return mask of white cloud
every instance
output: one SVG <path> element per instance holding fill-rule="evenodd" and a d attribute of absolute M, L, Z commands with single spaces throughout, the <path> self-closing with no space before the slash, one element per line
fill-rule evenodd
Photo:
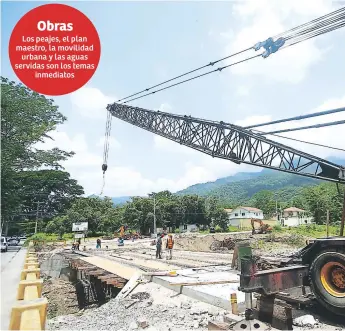
<path fill-rule="evenodd" d="M 344 135 L 344 125 L 338 125 L 336 126 L 332 126 L 298 131 L 279 133 L 279 135 L 301 140 L 333 147 L 344 148 L 342 138 Z M 345 116 L 344 112 L 338 113 L 301 120 L 260 127 L 257 129 L 263 132 L 268 132 L 290 128 L 294 128 L 342 120 L 345 120 Z M 327 158 L 333 156 L 344 158 L 345 156 L 345 152 L 321 147 L 294 141 L 280 138 L 272 135 L 267 135 L 268 138 L 299 150 L 323 158 Z M 344 97 L 331 99 L 326 101 L 321 105 L 309 111 L 308 113 L 313 113 L 336 108 L 344 107 L 345 103 L 345 95 Z M 243 120 L 236 122 L 237 125 L 244 126 L 268 122 L 276 119 L 268 115 L 261 116 L 257 115 L 248 117 Z"/>
<path fill-rule="evenodd" d="M 75 152 L 75 155 L 66 161 L 61 162 L 62 166 L 66 168 L 67 170 L 72 172 L 72 168 L 86 167 L 90 167 L 102 164 L 102 160 L 101 153 L 97 154 L 92 153 L 88 149 L 88 145 L 85 138 L 85 134 L 76 134 L 71 137 L 65 132 L 61 131 L 54 131 L 48 134 L 54 140 L 47 138 L 42 142 L 35 145 L 35 148 L 46 150 L 48 150 L 56 147 L 62 150 L 70 152 L 71 151 Z"/>
<path fill-rule="evenodd" d="M 159 108 L 159 111 L 166 112 L 171 112 L 172 108 L 172 106 L 170 104 L 166 103 L 162 103 Z"/>
<path fill-rule="evenodd" d="M 154 148 L 161 151 L 167 151 L 170 153 L 184 154 L 191 155 L 196 155 L 200 153 L 190 148 L 183 145 L 181 145 L 173 141 L 163 137 L 162 136 L 154 135 L 153 138 L 154 144 Z"/>
<path fill-rule="evenodd" d="M 109 143 L 109 149 L 114 150 L 116 149 L 117 150 L 121 149 L 122 147 L 119 141 L 118 141 L 114 138 L 113 137 L 109 137 L 108 139 Z M 99 147 L 104 147 L 105 137 L 101 137 L 98 142 L 96 146 Z"/>
<path fill-rule="evenodd" d="M 225 52 L 227 55 L 249 47 L 260 41 L 263 41 L 269 37 L 288 30 L 294 26 L 304 23 L 311 19 L 329 12 L 332 10 L 332 2 L 319 0 L 310 2 L 309 0 L 295 1 L 296 0 L 282 2 L 274 0 L 262 0 L 260 1 L 250 0 L 237 3 L 233 7 L 233 15 L 240 20 L 242 27 L 235 32 L 235 37 L 231 39 L 225 48 Z M 319 48 L 315 42 L 315 38 L 310 40 L 282 50 L 270 55 L 268 59 L 258 58 L 242 63 L 231 68 L 231 73 L 239 75 L 258 75 L 272 80 L 293 83 L 298 83 L 303 80 L 310 68 L 314 65 L 319 62 L 326 51 Z M 247 57 L 255 54 L 254 50 L 228 60 L 228 63 L 236 62 Z"/>
<path fill-rule="evenodd" d="M 109 103 L 113 103 L 116 99 L 116 97 L 112 97 L 104 95 L 99 89 L 91 87 L 83 87 L 70 95 L 71 102 L 73 106 L 75 106 L 76 110 L 80 112 L 83 116 L 88 117 L 94 119 L 104 119 L 106 115 L 106 107 Z"/>

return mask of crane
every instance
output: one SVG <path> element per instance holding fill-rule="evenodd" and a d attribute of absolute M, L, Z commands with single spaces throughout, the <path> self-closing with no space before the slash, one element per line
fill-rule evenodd
<path fill-rule="evenodd" d="M 262 135 L 232 124 L 201 119 L 184 115 L 177 115 L 159 111 L 154 111 L 117 103 L 107 105 L 107 109 L 112 116 L 151 132 L 214 157 L 226 159 L 238 164 L 243 163 L 261 167 L 268 168 L 309 177 L 316 178 L 338 183 L 345 183 L 345 168 L 336 164 L 266 138 Z"/>
<path fill-rule="evenodd" d="M 240 126 L 222 122 L 211 121 L 192 117 L 145 109 L 117 103 L 107 105 L 108 114 L 107 128 L 111 128 L 111 120 L 112 116 L 151 132 L 214 157 L 226 159 L 238 164 L 243 163 L 337 183 L 345 184 L 345 168 L 336 164 L 266 138 L 263 134 L 255 133 Z M 345 316 L 345 240 L 343 236 L 345 216 L 345 191 L 344 193 L 344 207 L 339 237 L 325 238 L 320 238 L 308 243 L 291 261 L 292 266 L 261 272 L 256 269 L 255 262 L 251 256 L 242 256 L 241 261 L 240 290 L 246 293 L 246 321 L 250 322 L 252 318 L 251 292 L 256 292 L 271 297 L 288 288 L 309 285 L 318 302 L 328 310 L 340 316 Z M 108 147 L 105 142 L 105 158 L 102 168 L 104 174 L 106 170 Z M 105 134 L 109 137 L 110 129 Z"/>

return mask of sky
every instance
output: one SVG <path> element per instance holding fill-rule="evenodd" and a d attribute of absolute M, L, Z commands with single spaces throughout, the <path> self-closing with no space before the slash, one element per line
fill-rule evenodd
<path fill-rule="evenodd" d="M 53 98 L 61 112 L 69 119 L 50 135 L 55 139 L 38 144 L 37 148 L 49 149 L 55 147 L 77 153 L 74 157 L 63 163 L 65 170 L 83 186 L 87 195 L 100 194 L 102 186 L 103 147 L 106 118 L 106 105 L 140 90 L 235 52 L 252 46 L 256 43 L 339 8 L 342 2 L 315 0 L 282 1 L 270 0 L 247 1 L 211 2 L 185 1 L 173 2 L 115 2 L 71 1 L 63 2 L 78 9 L 90 18 L 99 33 L 101 42 L 101 58 L 97 71 L 88 83 L 77 91 L 68 95 Z M 341 42 L 345 36 L 344 28 L 277 52 L 266 59 L 260 57 L 223 71 L 135 101 L 131 105 L 201 118 L 232 123 L 243 126 L 345 106 L 345 43 Z M 262 170 L 256 166 L 238 165 L 228 161 L 213 158 L 113 118 L 108 163 L 105 179 L 104 196 L 144 195 L 166 189 L 175 192 L 194 184 L 211 181 L 240 172 Z M 8 58 L 8 43 L 11 32 L 18 20 L 28 11 L 47 2 L 14 2 L 1 2 L 1 63 L 2 75 L 18 82 Z M 345 140 L 344 125 L 287 133 L 286 136 L 342 148 Z M 334 157 L 345 158 L 345 152 L 274 138 L 275 140 L 323 158 Z M 265 127 L 266 130 L 314 124 L 345 119 L 344 112 L 317 118 Z M 229 64 L 230 60 L 226 60 L 219 65 Z M 241 60 L 241 55 L 231 61 Z M 255 54 L 253 50 L 245 56 Z"/>

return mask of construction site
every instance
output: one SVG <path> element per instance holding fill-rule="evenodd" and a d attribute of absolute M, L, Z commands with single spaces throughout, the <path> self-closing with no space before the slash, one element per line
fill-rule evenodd
<path fill-rule="evenodd" d="M 116 240 L 102 240 L 102 248 L 95 249 L 96 240 L 84 241 L 82 251 L 72 250 L 69 243 L 65 246 L 48 244 L 37 249 L 41 271 L 44 276 L 43 293 L 48 299 L 48 330 L 90 329 L 115 330 L 160 330 L 164 328 L 171 330 L 238 330 L 242 329 L 273 330 L 311 330 L 316 329 L 343 330 L 345 326 L 343 316 L 322 310 L 311 288 L 303 284 L 302 279 L 305 274 L 303 267 L 295 264 L 288 267 L 292 260 L 300 249 L 291 239 L 291 234 L 275 238 L 268 234 L 260 234 L 252 235 L 250 231 L 242 233 L 206 235 L 194 234 L 186 234 L 174 235 L 174 246 L 172 260 L 168 259 L 168 254 L 163 248 L 162 259 L 156 259 L 156 248 L 152 243 L 152 239 L 146 238 L 125 242 L 124 246 L 118 248 Z M 256 287 L 244 283 L 243 257 L 251 255 L 256 267 Z M 223 246 L 215 250 L 213 242 L 221 242 Z M 291 270 L 300 277 L 291 277 Z M 341 243 L 344 248 L 344 238 Z"/>
<path fill-rule="evenodd" d="M 83 216 L 82 212 L 88 205 L 80 204 L 77 212 L 70 212 L 75 202 L 85 201 L 83 190 L 71 198 L 65 209 L 55 212 L 60 203 L 54 202 L 48 223 L 40 222 L 45 235 L 59 235 L 59 240 L 46 241 L 37 236 L 41 201 L 28 197 L 35 207 L 31 213 L 34 234 L 25 236 L 25 261 L 20 273 L 17 301 L 13 307 L 10 320 L 10 329 L 34 330 L 33 325 L 39 325 L 42 330 L 222 330 L 345 330 L 345 166 L 295 148 L 295 141 L 320 147 L 344 151 L 344 149 L 285 137 L 294 141 L 285 146 L 276 136 L 281 133 L 345 124 L 344 120 L 304 126 L 261 131 L 256 128 L 344 112 L 345 107 L 331 109 L 307 114 L 242 126 L 225 122 L 131 106 L 127 103 L 196 79 L 260 57 L 264 59 L 286 48 L 345 26 L 345 7 L 257 43 L 252 46 L 130 95 L 106 106 L 107 116 L 103 144 L 102 185 L 99 201 L 106 200 L 105 192 L 112 119 L 117 119 L 171 141 L 216 158 L 226 160 L 237 165 L 243 164 L 333 184 L 337 191 L 328 200 L 339 200 L 339 211 L 334 217 L 335 236 L 329 236 L 329 207 L 326 211 L 327 219 L 312 223 L 328 227 L 323 238 L 296 234 L 279 218 L 276 198 L 274 218 L 268 225 L 268 219 L 246 218 L 252 228 L 238 228 L 232 232 L 229 216 L 219 217 L 217 221 L 227 224 L 217 232 L 213 224 L 215 217 L 199 220 L 205 213 L 192 212 L 188 222 L 177 222 L 177 216 L 185 215 L 185 209 L 172 209 L 170 221 L 164 212 L 157 223 L 155 193 L 152 193 L 153 205 L 145 215 L 139 210 L 130 209 L 118 214 L 111 199 L 107 200 L 112 209 L 106 219 L 106 209 L 96 208 L 98 213 Z M 223 60 L 249 51 L 255 54 L 238 61 L 158 89 L 162 85 L 213 65 Z M 132 223 L 133 235 L 126 235 L 124 224 L 117 232 L 112 221 L 120 215 L 121 219 L 115 225 Z M 198 226 L 195 232 L 181 233 L 180 229 L 192 225 L 192 218 Z M 62 240 L 72 222 L 72 240 Z M 58 195 L 49 189 L 49 204 Z M 300 219 L 296 227 L 307 226 L 308 220 Z M 14 198 L 21 184 L 10 189 Z M 109 186 L 120 178 L 110 177 Z M 316 201 L 311 211 L 319 210 L 319 205 Z M 98 232 L 102 222 L 107 231 Z M 165 234 L 156 230 L 164 225 Z M 41 197 L 43 191 L 37 183 L 38 190 Z M 8 248 L 3 237 L 4 252 Z M 88 221 L 93 227 L 92 232 L 88 227 Z M 141 163 L 138 156 L 134 163 Z M 9 104 L 13 97 L 9 94 Z M 115 236 L 107 235 L 115 231 Z M 45 125 L 53 128 L 57 125 Z"/>

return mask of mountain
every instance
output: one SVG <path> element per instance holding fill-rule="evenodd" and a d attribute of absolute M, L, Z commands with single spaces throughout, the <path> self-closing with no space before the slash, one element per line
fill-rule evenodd
<path fill-rule="evenodd" d="M 113 202 L 114 206 L 120 206 L 126 203 L 127 202 L 131 201 L 131 197 L 129 196 L 121 196 L 119 197 L 111 197 L 111 198 Z M 89 198 L 98 198 L 102 199 L 102 197 L 92 194 L 94 195 L 90 195 Z"/>
<path fill-rule="evenodd" d="M 120 197 L 113 197 L 111 198 L 113 202 L 114 205 L 117 206 L 125 204 L 127 202 L 131 201 L 131 197 L 129 196 L 122 196 Z"/>
<path fill-rule="evenodd" d="M 218 198 L 224 205 L 231 206 L 247 203 L 251 203 L 252 196 L 256 193 L 263 190 L 267 190 L 275 192 L 280 201 L 291 201 L 304 186 L 316 185 L 322 181 L 315 179 L 269 169 L 265 169 L 259 172 L 239 173 L 232 176 L 221 178 L 213 182 L 193 185 L 175 194 L 182 195 L 197 194 L 203 196 L 213 196 Z M 345 165 L 345 160 L 337 158 L 330 158 L 329 161 L 341 165 Z"/>
<path fill-rule="evenodd" d="M 313 185 L 317 185 L 321 181 L 315 179 L 268 169 L 264 169 L 257 172 L 240 172 L 232 176 L 223 177 L 213 182 L 202 183 L 193 185 L 175 193 L 178 195 L 188 195 L 213 196 L 218 197 L 223 204 L 230 206 L 247 203 L 251 204 L 251 197 L 256 193 L 263 190 L 275 191 L 280 201 L 287 201 L 296 196 L 303 187 Z M 123 196 L 119 197 L 111 197 L 115 206 L 122 205 L 132 200 L 130 196 Z M 335 158 L 330 158 L 327 160 L 336 164 L 345 166 L 345 159 Z M 98 197 L 96 194 L 89 197 Z"/>

